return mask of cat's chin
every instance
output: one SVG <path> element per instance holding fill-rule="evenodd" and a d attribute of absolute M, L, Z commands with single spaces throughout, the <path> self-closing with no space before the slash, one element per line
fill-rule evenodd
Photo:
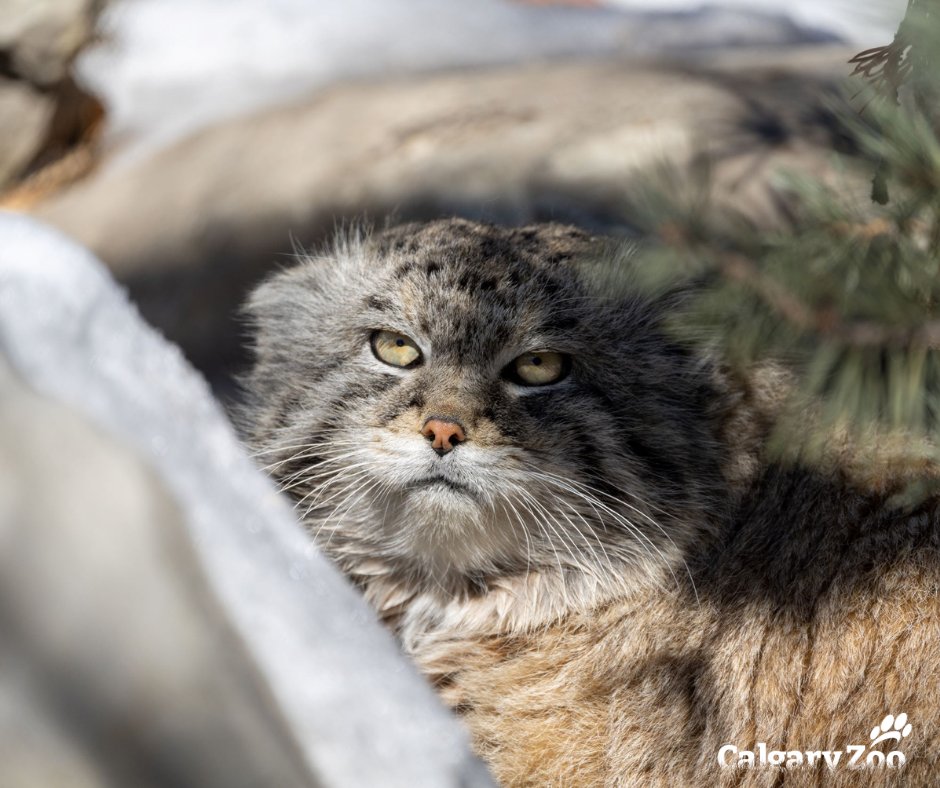
<path fill-rule="evenodd" d="M 429 534 L 434 534 L 444 539 L 452 539 L 455 535 L 466 532 L 468 528 L 479 529 L 483 511 L 475 497 L 469 490 L 441 480 L 413 485 L 409 488 L 406 498 L 404 514 L 410 527 Z"/>
<path fill-rule="evenodd" d="M 493 565 L 518 549 L 512 532 L 499 527 L 471 491 L 463 491 L 457 486 L 442 484 L 417 485 L 408 491 L 405 504 L 401 511 L 400 534 L 407 534 L 408 554 L 422 565 L 422 571 L 440 581 L 478 572 Z"/>
<path fill-rule="evenodd" d="M 426 479 L 410 483 L 407 490 L 411 496 L 423 497 L 434 506 L 453 507 L 459 508 L 472 502 L 475 506 L 477 496 L 474 490 L 463 484 L 442 476 L 434 476 Z"/>

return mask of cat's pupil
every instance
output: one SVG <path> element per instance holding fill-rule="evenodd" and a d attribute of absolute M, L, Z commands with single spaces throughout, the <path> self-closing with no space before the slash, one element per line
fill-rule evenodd
<path fill-rule="evenodd" d="M 401 347 L 405 345 L 405 341 L 400 338 L 396 340 L 396 346 Z"/>
<path fill-rule="evenodd" d="M 543 360 L 539 356 L 536 356 L 532 357 L 531 362 L 533 365 L 537 366 L 541 365 Z"/>

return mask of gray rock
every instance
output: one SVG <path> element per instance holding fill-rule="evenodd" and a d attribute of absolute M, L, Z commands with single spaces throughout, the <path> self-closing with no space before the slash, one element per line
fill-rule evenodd
<path fill-rule="evenodd" d="M 33 785 L 181 785 L 470 786 L 491 784 L 460 730 L 353 589 L 312 546 L 282 499 L 242 452 L 225 417 L 178 351 L 145 327 L 100 266 L 85 250 L 34 221 L 0 212 L 0 354 L 7 360 L 0 384 L 0 702 L 0 754 L 16 750 L 17 788 Z M 11 718 L 28 722 L 28 731 L 13 729 Z"/>
<path fill-rule="evenodd" d="M 55 109 L 55 101 L 51 96 L 42 94 L 25 82 L 0 77 L 0 188 L 26 167 L 40 151 Z"/>
<path fill-rule="evenodd" d="M 92 35 L 97 14 L 103 4 L 103 0 L 0 0 L 0 51 L 5 52 L 11 68 L 18 76 L 36 85 L 49 86 L 64 79 L 71 62 L 82 46 L 86 44 Z"/>
<path fill-rule="evenodd" d="M 526 63 L 576 56 L 684 57 L 710 49 L 743 46 L 770 48 L 837 40 L 832 34 L 796 23 L 784 14 L 707 5 L 691 10 L 666 12 L 621 8 L 605 3 L 580 7 L 526 4 L 509 0 L 294 0 L 241 0 L 235 4 L 216 0 L 122 0 L 111 5 L 101 22 L 109 44 L 91 49 L 79 61 L 80 75 L 111 108 L 109 133 L 140 156 L 220 119 L 285 104 L 342 81 L 395 77 L 450 69 Z"/>
<path fill-rule="evenodd" d="M 106 0 L 0 0 L 0 196 L 10 186 L 67 153 L 76 144 L 89 142 L 91 134 L 98 124 L 103 110 L 101 104 L 72 79 L 69 71 L 76 54 L 92 39 L 97 16 Z"/>

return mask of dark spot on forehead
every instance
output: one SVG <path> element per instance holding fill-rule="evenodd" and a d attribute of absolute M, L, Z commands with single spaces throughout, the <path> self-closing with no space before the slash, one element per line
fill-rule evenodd
<path fill-rule="evenodd" d="M 366 306 L 372 309 L 383 312 L 387 312 L 392 309 L 392 305 L 389 300 L 373 295 L 371 295 L 366 298 Z"/>
<path fill-rule="evenodd" d="M 510 338 L 512 334 L 512 326 L 504 320 L 492 320 L 489 325 L 490 333 L 494 341 L 498 344 L 505 344 Z"/>
<path fill-rule="evenodd" d="M 379 249 L 390 249 L 393 290 L 402 278 L 413 282 L 413 321 L 426 336 L 443 332 L 454 341 L 454 349 L 464 337 L 482 351 L 481 342 L 511 341 L 515 325 L 536 320 L 563 331 L 573 329 L 578 323 L 574 317 L 555 313 L 554 302 L 562 295 L 578 289 L 576 270 L 567 262 L 593 247 L 593 239 L 579 231 L 554 225 L 541 225 L 511 229 L 456 220 L 447 220 L 421 225 L 407 225 L 390 229 L 377 239 Z"/>
<path fill-rule="evenodd" d="M 580 322 L 578 318 L 570 313 L 562 315 L 550 315 L 546 323 L 546 327 L 562 331 L 569 331 L 577 327 Z"/>
<path fill-rule="evenodd" d="M 476 265 L 487 260 L 500 260 L 504 265 L 510 261 L 522 259 L 526 263 L 544 264 L 569 260 L 580 251 L 585 251 L 592 243 L 590 236 L 574 228 L 548 224 L 515 229 L 502 228 L 492 225 L 470 223 L 460 220 L 445 220 L 422 225 L 406 225 L 388 230 L 378 237 L 378 249 L 382 254 L 392 251 L 431 261 L 466 262 Z"/>
<path fill-rule="evenodd" d="M 485 237 L 479 245 L 479 254 L 485 258 L 501 257 L 502 258 L 512 256 L 512 247 L 507 238 L 491 237 Z"/>
<path fill-rule="evenodd" d="M 555 296 L 561 290 L 562 286 L 558 279 L 539 272 L 535 277 L 535 283 L 541 291 L 550 296 Z"/>

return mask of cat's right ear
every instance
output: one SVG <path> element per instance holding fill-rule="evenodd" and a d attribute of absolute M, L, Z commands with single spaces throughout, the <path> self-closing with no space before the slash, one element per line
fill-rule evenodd
<path fill-rule="evenodd" d="M 353 282 L 348 280 L 360 278 L 372 229 L 362 222 L 338 228 L 330 241 L 318 251 L 307 252 L 295 244 L 294 255 L 298 262 L 294 266 L 271 274 L 252 291 L 242 310 L 249 319 L 256 321 L 270 317 L 282 317 L 284 312 L 302 311 L 321 297 L 329 297 L 347 290 Z"/>
<path fill-rule="evenodd" d="M 304 260 L 298 267 L 272 274 L 252 291 L 240 311 L 252 358 L 251 367 L 239 378 L 247 400 L 262 403 L 277 401 L 283 384 L 296 378 L 297 368 L 317 364 L 317 354 L 324 345 L 323 334 L 324 322 L 330 320 L 329 309 L 336 309 L 327 292 L 329 288 L 323 261 Z"/>
<path fill-rule="evenodd" d="M 288 343 L 316 339 L 324 323 L 350 309 L 352 298 L 368 289 L 369 279 L 368 250 L 361 235 L 351 238 L 347 235 L 334 240 L 332 248 L 320 253 L 303 257 L 297 266 L 272 274 L 252 291 L 242 309 L 242 315 L 248 323 L 256 344 L 265 341 L 281 341 Z"/>
<path fill-rule="evenodd" d="M 273 274 L 252 290 L 242 308 L 241 313 L 248 325 L 256 344 L 264 337 L 278 333 L 288 333 L 295 330 L 304 313 L 309 311 L 311 299 L 318 300 L 318 295 L 322 290 L 322 284 L 319 277 L 313 275 L 306 265 Z"/>

